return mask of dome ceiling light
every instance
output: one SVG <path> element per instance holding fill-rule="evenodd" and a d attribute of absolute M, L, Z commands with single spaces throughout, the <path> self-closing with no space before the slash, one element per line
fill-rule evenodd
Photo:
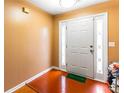
<path fill-rule="evenodd" d="M 70 8 L 74 6 L 75 4 L 76 6 L 76 3 L 80 0 L 60 0 L 59 2 L 61 7 L 64 8 Z"/>

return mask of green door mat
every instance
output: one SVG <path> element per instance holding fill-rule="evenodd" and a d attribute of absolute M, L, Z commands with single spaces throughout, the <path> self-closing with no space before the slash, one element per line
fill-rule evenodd
<path fill-rule="evenodd" d="M 66 77 L 77 81 L 85 83 L 86 79 L 85 77 L 80 76 L 69 73 L 68 74 Z"/>

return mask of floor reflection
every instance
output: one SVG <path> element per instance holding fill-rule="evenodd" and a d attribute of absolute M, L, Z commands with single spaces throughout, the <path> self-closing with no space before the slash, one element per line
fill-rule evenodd
<path fill-rule="evenodd" d="M 66 77 L 65 76 L 61 76 L 61 93 L 66 93 Z"/>
<path fill-rule="evenodd" d="M 101 86 L 97 85 L 96 88 L 96 93 L 106 93 L 103 91 L 106 91 L 102 89 L 105 89 Z"/>

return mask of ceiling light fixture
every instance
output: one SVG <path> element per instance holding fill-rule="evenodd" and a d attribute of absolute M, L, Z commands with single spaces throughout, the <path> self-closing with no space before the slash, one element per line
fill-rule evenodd
<path fill-rule="evenodd" d="M 65 8 L 69 8 L 75 5 L 79 0 L 60 0 L 59 2 L 61 7 Z"/>

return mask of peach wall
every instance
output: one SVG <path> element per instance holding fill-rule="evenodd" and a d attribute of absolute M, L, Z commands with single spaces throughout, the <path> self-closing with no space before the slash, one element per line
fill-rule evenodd
<path fill-rule="evenodd" d="M 54 52 L 53 57 L 53 65 L 58 66 L 59 62 L 59 40 L 58 42 L 59 38 L 59 21 L 73 18 L 89 15 L 96 14 L 104 12 L 108 12 L 108 33 L 109 41 L 114 41 L 116 45 L 114 48 L 109 48 L 109 62 L 114 61 L 118 61 L 119 59 L 119 39 L 118 41 L 119 33 L 119 9 L 118 0 L 111 0 L 108 2 L 106 2 L 99 4 L 84 8 L 76 10 L 62 14 L 54 16 L 54 39 L 53 48 L 54 46 L 53 52 L 54 50 L 53 54 Z"/>
<path fill-rule="evenodd" d="M 53 21 L 53 17 L 45 12 L 44 12 L 33 5 L 29 3 L 28 3 L 24 0 L 5 0 L 5 20 L 4 18 L 5 26 L 5 70 L 5 90 L 7 90 L 26 80 L 45 69 L 46 69 L 51 66 L 52 63 L 51 63 L 52 37 L 52 33 L 53 28 L 52 27 Z M 25 7 L 30 9 L 29 15 L 22 12 L 22 7 Z"/>

